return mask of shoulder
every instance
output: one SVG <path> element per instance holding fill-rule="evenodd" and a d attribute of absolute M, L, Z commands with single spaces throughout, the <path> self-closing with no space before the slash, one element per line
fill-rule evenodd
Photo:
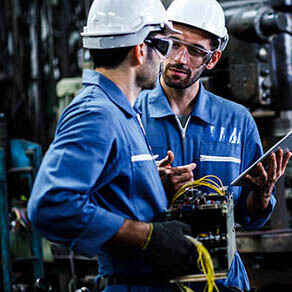
<path fill-rule="evenodd" d="M 244 106 L 238 103 L 232 101 L 223 97 L 217 95 L 208 91 L 206 91 L 212 104 L 216 105 L 219 107 L 218 109 L 228 112 L 232 112 L 245 114 L 250 115 L 249 110 Z"/>
<path fill-rule="evenodd" d="M 210 120 L 213 125 L 229 128 L 240 128 L 242 131 L 250 133 L 256 131 L 257 127 L 254 119 L 247 107 L 217 95 L 206 90 L 204 92 L 204 96 L 207 100 L 206 105 L 210 110 L 210 115 L 211 119 Z"/>
<path fill-rule="evenodd" d="M 108 128 L 106 129 L 112 128 L 112 120 L 117 117 L 117 110 L 115 105 L 107 98 L 105 93 L 102 90 L 95 86 L 91 86 L 82 90 L 72 101 L 64 110 L 61 115 L 58 124 L 58 131 L 74 127 L 75 128 L 89 128 L 96 129 L 101 123 L 103 129 Z"/>
<path fill-rule="evenodd" d="M 231 116 L 237 117 L 235 118 L 237 119 L 244 119 L 253 120 L 252 116 L 249 111 L 245 106 L 222 97 L 208 91 L 205 92 L 208 96 L 210 105 L 216 113 L 217 115 L 221 115 L 226 117 Z"/>
<path fill-rule="evenodd" d="M 90 112 L 98 114 L 98 115 L 102 115 L 111 117 L 116 115 L 115 111 L 119 111 L 118 107 L 114 104 L 105 91 L 101 88 L 97 86 L 86 86 L 80 93 L 80 94 L 75 97 L 67 109 L 71 110 L 85 112 Z"/>

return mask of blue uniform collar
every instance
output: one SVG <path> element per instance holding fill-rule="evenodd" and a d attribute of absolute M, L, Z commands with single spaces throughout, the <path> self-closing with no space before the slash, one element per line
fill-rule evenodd
<path fill-rule="evenodd" d="M 155 89 L 149 92 L 149 101 L 150 105 L 149 109 L 150 117 L 155 118 L 160 118 L 168 116 L 174 115 L 167 98 L 163 90 L 159 80 L 161 78 L 158 78 Z M 211 123 L 213 114 L 212 113 L 212 108 L 210 99 L 208 93 L 205 89 L 201 81 L 200 82 L 200 86 L 199 91 L 196 97 L 196 102 L 193 109 L 191 115 L 198 118 L 207 123 Z"/>
<path fill-rule="evenodd" d="M 114 103 L 131 116 L 136 116 L 137 113 L 134 111 L 126 96 L 123 93 L 116 84 L 109 79 L 103 75 L 93 70 L 85 70 L 83 71 L 82 82 L 84 84 L 92 84 L 100 87 L 106 94 L 113 103 Z"/>

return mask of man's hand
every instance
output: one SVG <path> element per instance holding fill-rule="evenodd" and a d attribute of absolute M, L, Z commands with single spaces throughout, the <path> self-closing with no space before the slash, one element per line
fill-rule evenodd
<path fill-rule="evenodd" d="M 157 162 L 158 169 L 160 177 L 166 193 L 170 200 L 180 187 L 189 182 L 193 181 L 193 171 L 196 166 L 195 162 L 187 165 L 174 167 L 170 166 L 174 159 L 174 155 L 172 151 L 168 151 L 167 156 L 161 160 Z"/>
<path fill-rule="evenodd" d="M 197 260 L 198 256 L 197 249 L 185 235 L 191 235 L 192 233 L 191 227 L 187 224 L 177 221 L 171 221 L 147 223 L 125 219 L 125 220 L 122 226 L 117 232 L 107 243 L 107 248 L 111 248 L 111 252 L 118 256 L 125 258 L 135 256 L 138 254 L 142 255 L 152 269 L 152 273 L 162 278 L 171 278 L 192 273 L 198 272 L 197 265 Z"/>
<path fill-rule="evenodd" d="M 158 275 L 163 278 L 173 278 L 179 276 L 190 274 L 198 272 L 197 263 L 198 254 L 196 248 L 190 240 L 185 237 L 185 235 L 192 235 L 191 227 L 187 224 L 177 221 L 167 221 L 165 222 L 160 222 L 150 223 L 151 227 L 145 244 L 143 248 L 145 260 L 146 262 L 150 263 L 153 273 Z"/>
<path fill-rule="evenodd" d="M 253 176 L 249 175 L 245 175 L 245 179 L 250 182 L 253 187 L 253 190 L 250 194 L 247 200 L 247 207 L 249 212 L 252 217 L 259 217 L 261 214 L 268 206 L 273 189 L 276 183 L 279 179 L 285 172 L 287 165 L 292 154 L 291 152 L 287 152 L 284 156 L 282 149 L 279 149 L 276 153 L 272 153 L 269 157 L 267 165 L 267 169 L 266 170 L 261 162 L 257 166 L 257 174 Z"/>

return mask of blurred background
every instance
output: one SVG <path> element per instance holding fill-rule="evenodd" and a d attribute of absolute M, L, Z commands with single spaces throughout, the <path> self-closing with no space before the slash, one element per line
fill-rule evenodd
<path fill-rule="evenodd" d="M 86 21 L 86 15 L 93 0 L 0 0 L 0 93 L 0 169 L 1 271 L 0 282 L 2 291 L 33 291 L 35 280 L 44 277 L 52 284 L 52 291 L 70 292 L 82 286 L 91 287 L 97 268 L 95 259 L 90 260 L 72 253 L 65 248 L 45 241 L 33 230 L 26 216 L 26 204 L 34 178 L 43 155 L 53 138 L 56 123 L 61 112 L 81 88 L 81 76 L 83 68 L 91 68 L 89 53 L 82 49 L 80 33 Z M 202 79 L 206 87 L 216 94 L 244 105 L 249 109 L 257 123 L 265 150 L 287 133 L 292 130 L 292 0 L 221 0 L 220 3 L 225 11 L 226 23 L 230 36 L 230 41 L 218 65 Z M 246 265 L 252 285 L 259 291 L 292 291 L 292 163 L 289 163 L 285 176 L 278 182 L 276 195 L 278 203 L 271 219 L 264 229 L 251 232 L 237 231 L 237 247 Z M 172 0 L 163 0 L 163 4 L 168 7 Z"/>

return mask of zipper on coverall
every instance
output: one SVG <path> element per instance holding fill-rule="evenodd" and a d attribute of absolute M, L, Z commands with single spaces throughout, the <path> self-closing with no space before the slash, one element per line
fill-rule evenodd
<path fill-rule="evenodd" d="M 186 132 L 191 116 L 190 114 L 189 116 L 186 123 L 184 127 L 182 125 L 180 120 L 176 114 L 175 117 L 179 127 L 182 139 L 183 152 L 182 155 L 182 165 L 185 165 L 185 154 L 186 148 L 185 150 L 186 146 L 185 148 L 186 140 Z"/>

